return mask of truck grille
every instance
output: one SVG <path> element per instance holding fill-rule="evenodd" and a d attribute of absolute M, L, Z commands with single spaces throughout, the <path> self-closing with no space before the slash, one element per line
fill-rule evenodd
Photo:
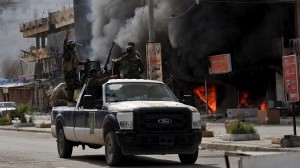
<path fill-rule="evenodd" d="M 162 133 L 183 132 L 187 132 L 191 130 L 191 113 L 188 109 L 184 108 L 154 108 L 154 110 L 153 107 L 150 109 L 144 108 L 137 111 L 135 111 L 135 119 L 136 131 L 140 133 L 149 133 L 153 132 L 157 133 L 158 132 Z"/>

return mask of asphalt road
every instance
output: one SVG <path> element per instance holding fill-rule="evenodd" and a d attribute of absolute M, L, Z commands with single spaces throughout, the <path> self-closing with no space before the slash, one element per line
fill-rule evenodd
<path fill-rule="evenodd" d="M 81 146 L 74 148 L 73 154 L 70 159 L 62 159 L 58 157 L 56 146 L 56 141 L 49 133 L 36 133 L 12 131 L 0 130 L 0 167 L 3 168 L 55 168 L 92 168 L 107 167 L 105 160 L 103 148 L 97 150 L 86 148 L 86 150 L 82 150 Z M 146 167 L 169 168 L 180 167 L 193 168 L 225 168 L 224 152 L 222 151 L 200 150 L 198 159 L 196 165 L 182 165 L 176 155 L 162 155 L 140 156 L 136 156 L 127 158 L 122 166 L 123 167 Z M 237 158 L 230 158 L 231 163 L 231 167 L 237 167 Z"/>

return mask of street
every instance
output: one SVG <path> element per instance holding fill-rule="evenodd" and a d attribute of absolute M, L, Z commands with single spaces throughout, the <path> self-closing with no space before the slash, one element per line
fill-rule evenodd
<path fill-rule="evenodd" d="M 75 147 L 71 159 L 62 159 L 58 157 L 55 140 L 49 133 L 37 133 L 14 131 L 6 131 L 0 130 L 0 168 L 20 168 L 18 167 L 26 168 L 49 168 L 66 167 L 70 168 L 83 167 L 88 168 L 99 167 L 108 167 L 105 160 L 103 148 L 97 150 L 88 148 L 85 150 Z M 197 167 L 210 168 L 225 168 L 224 151 L 200 150 L 198 159 L 196 164 L 183 166 L 176 155 L 163 155 L 140 156 L 128 157 L 122 167 L 162 167 L 166 168 L 170 167 L 182 167 L 193 168 Z M 233 167 L 237 167 L 237 158 L 230 158 L 231 166 Z"/>

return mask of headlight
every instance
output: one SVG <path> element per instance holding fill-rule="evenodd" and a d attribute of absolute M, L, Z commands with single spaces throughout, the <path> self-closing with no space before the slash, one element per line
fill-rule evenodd
<path fill-rule="evenodd" d="M 128 130 L 132 130 L 133 128 L 133 112 L 128 112 L 124 113 L 118 113 L 117 116 L 118 124 L 119 122 L 120 129 Z"/>
<path fill-rule="evenodd" d="M 192 112 L 192 129 L 200 129 L 201 122 L 200 124 L 201 121 L 200 120 L 200 113 L 198 112 Z"/>

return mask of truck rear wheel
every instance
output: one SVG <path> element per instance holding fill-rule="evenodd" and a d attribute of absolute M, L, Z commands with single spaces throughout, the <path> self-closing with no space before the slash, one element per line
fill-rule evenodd
<path fill-rule="evenodd" d="M 180 160 L 182 164 L 193 164 L 197 161 L 199 149 L 198 149 L 194 152 L 196 153 L 190 154 L 178 154 Z"/>
<path fill-rule="evenodd" d="M 106 137 L 105 142 L 105 153 L 106 161 L 109 166 L 115 166 L 119 165 L 122 161 L 123 159 L 123 155 L 120 148 L 117 143 L 115 134 L 113 133 L 115 132 L 109 132 Z"/>
<path fill-rule="evenodd" d="M 58 131 L 57 138 L 57 145 L 58 153 L 60 158 L 70 158 L 72 154 L 73 148 L 73 147 L 70 141 L 68 141 L 65 137 L 64 132 L 62 128 L 61 127 Z"/>

